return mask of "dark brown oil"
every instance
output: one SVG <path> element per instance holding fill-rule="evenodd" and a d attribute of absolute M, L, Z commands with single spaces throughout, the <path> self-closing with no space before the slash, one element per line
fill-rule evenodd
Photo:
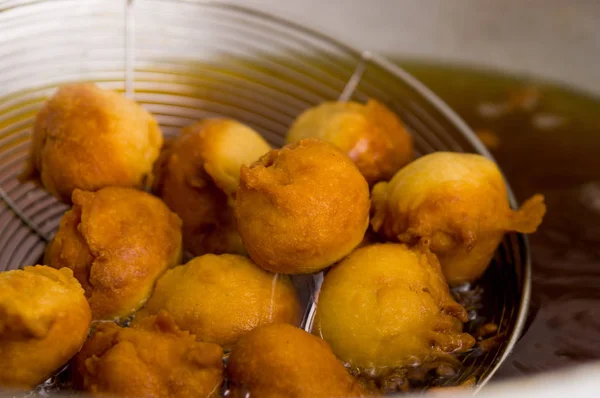
<path fill-rule="evenodd" d="M 523 200 L 537 192 L 544 194 L 548 205 L 548 212 L 538 232 L 530 237 L 533 261 L 533 280 L 532 303 L 527 329 L 514 351 L 497 374 L 498 378 L 530 374 L 600 359 L 600 99 L 563 87 L 529 78 L 509 76 L 494 72 L 399 61 L 398 62 L 440 96 L 479 134 L 499 163 L 519 200 Z"/>

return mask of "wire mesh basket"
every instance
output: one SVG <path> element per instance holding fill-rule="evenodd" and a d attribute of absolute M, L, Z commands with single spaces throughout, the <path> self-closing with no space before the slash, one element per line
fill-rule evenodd
<path fill-rule="evenodd" d="M 175 134 L 183 127 L 203 118 L 220 116 L 234 118 L 256 129 L 274 146 L 281 146 L 290 123 L 304 110 L 327 100 L 343 99 L 363 102 L 372 97 L 384 103 L 399 115 L 413 136 L 417 155 L 438 151 L 473 152 L 491 156 L 461 119 L 428 89 L 403 70 L 376 54 L 358 51 L 342 43 L 287 21 L 259 12 L 237 6 L 211 2 L 154 0 L 124 1 L 94 0 L 0 1 L 0 197 L 0 271 L 13 269 L 38 262 L 47 243 L 58 227 L 61 216 L 67 208 L 41 189 L 30 183 L 21 183 L 17 178 L 28 155 L 32 125 L 37 111 L 58 85 L 79 81 L 94 81 L 102 87 L 123 91 L 156 115 L 166 137 Z M 478 311 L 478 322 L 494 322 L 499 326 L 496 335 L 501 343 L 488 352 L 472 352 L 462 357 L 464 370 L 449 382 L 456 384 L 475 376 L 479 386 L 483 386 L 510 352 L 523 328 L 529 299 L 530 263 L 526 237 L 510 233 L 504 240 L 486 274 L 474 287 L 483 291 L 483 306 Z M 466 328 L 474 331 L 479 325 L 472 321 Z M 512 206 L 516 205 L 514 197 L 509 193 Z"/>

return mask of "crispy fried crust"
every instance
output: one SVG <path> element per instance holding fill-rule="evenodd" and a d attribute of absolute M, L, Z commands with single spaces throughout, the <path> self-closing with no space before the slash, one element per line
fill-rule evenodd
<path fill-rule="evenodd" d="M 228 253 L 245 254 L 246 252 L 238 233 L 232 206 L 239 183 L 240 168 L 242 164 L 248 165 L 270 150 L 269 144 L 256 132 L 243 124 L 227 119 L 208 119 L 183 129 L 181 135 L 170 141 L 162 152 L 154 167 L 153 191 L 164 200 L 167 205 L 180 216 L 183 222 L 184 247 L 195 255 Z"/>
<path fill-rule="evenodd" d="M 79 349 L 86 339 L 91 319 L 91 312 L 82 288 L 69 269 L 56 270 L 45 266 L 29 267 L 19 270 L 0 272 L 0 386 L 30 389 L 44 381 L 69 360 Z"/>
<path fill-rule="evenodd" d="M 92 191 L 108 186 L 141 187 L 152 170 L 152 164 L 158 156 L 163 141 L 162 134 L 154 117 L 135 102 L 113 91 L 103 90 L 92 84 L 73 84 L 61 87 L 44 106 L 37 116 L 33 134 L 32 148 L 29 165 L 22 177 L 38 179 L 49 192 L 63 201 L 69 203 L 75 188 Z"/>
<path fill-rule="evenodd" d="M 233 349 L 229 358 L 227 372 L 230 383 L 230 395 L 235 398 L 244 398 L 248 392 L 251 396 L 267 398 L 274 397 L 360 397 L 365 395 L 364 391 L 334 355 L 326 342 L 302 330 L 286 324 L 275 324 L 258 328 L 242 337 Z"/>
<path fill-rule="evenodd" d="M 259 265 L 269 271 L 290 274 L 309 273 L 318 271 L 341 259 L 360 243 L 368 226 L 369 200 L 368 184 L 350 159 L 333 145 L 319 139 L 312 138 L 288 145 L 279 150 L 273 150 L 249 167 L 242 167 L 240 186 L 237 197 L 236 212 L 239 232 L 251 258 Z"/>
<path fill-rule="evenodd" d="M 74 384 L 78 388 L 94 395 L 130 397 L 218 397 L 223 377 L 222 349 L 216 344 L 197 342 L 195 336 L 179 329 L 169 314 L 162 312 L 156 316 L 152 316 L 131 328 L 122 328 L 113 323 L 101 323 L 73 361 Z"/>
<path fill-rule="evenodd" d="M 130 188 L 110 187 L 94 192 L 75 190 L 73 197 L 73 208 L 64 215 L 58 231 L 45 256 L 46 263 L 55 268 L 70 267 L 84 288 L 95 320 L 117 319 L 128 316 L 141 307 L 150 295 L 155 282 L 167 269 L 181 262 L 181 220 L 157 198 L 147 193 Z"/>

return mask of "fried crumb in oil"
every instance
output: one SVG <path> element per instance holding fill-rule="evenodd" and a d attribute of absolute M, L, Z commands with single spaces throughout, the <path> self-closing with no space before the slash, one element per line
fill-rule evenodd
<path fill-rule="evenodd" d="M 504 333 L 488 338 L 477 342 L 476 346 L 481 352 L 485 353 L 490 351 L 494 348 L 498 346 L 505 338 L 506 337 Z"/>
<path fill-rule="evenodd" d="M 463 390 L 474 385 L 477 377 L 470 377 L 456 386 L 456 379 L 464 370 L 459 358 L 451 357 L 449 361 L 440 360 L 436 361 L 416 361 L 403 367 L 390 368 L 386 371 L 375 374 L 372 369 L 365 369 L 355 366 L 346 365 L 349 373 L 356 378 L 365 390 L 381 394 L 389 394 L 419 391 L 425 389 L 429 393 L 448 393 Z M 479 341 L 469 352 L 468 357 L 478 357 L 488 352 L 505 338 L 504 334 L 488 338 L 499 330 L 499 326 L 493 322 L 482 323 L 476 310 L 482 307 L 481 303 L 483 290 L 480 286 L 465 285 L 454 288 L 452 292 L 459 303 L 471 307 L 474 314 L 474 322 L 481 324 L 472 335 Z"/>
<path fill-rule="evenodd" d="M 526 86 L 513 91 L 509 93 L 507 103 L 510 111 L 520 110 L 525 111 L 531 111 L 535 109 L 540 103 L 541 95 L 539 88 L 532 86 Z"/>
<path fill-rule="evenodd" d="M 480 339 L 494 335 L 498 330 L 498 325 L 494 323 L 486 323 L 479 327 L 475 333 L 474 332 L 474 336 L 476 339 Z"/>
<path fill-rule="evenodd" d="M 348 368 L 349 373 L 356 378 L 359 382 L 366 390 L 383 394 L 416 391 L 433 386 L 443 386 L 451 383 L 460 370 L 461 364 L 456 358 L 448 358 L 441 360 L 425 361 L 408 366 L 389 368 L 385 371 L 381 371 L 375 376 L 372 369 L 365 369 L 353 366 Z"/>
<path fill-rule="evenodd" d="M 447 364 L 441 364 L 436 370 L 436 374 L 441 377 L 446 378 L 450 378 L 454 376 L 457 372 L 456 368 Z"/>
<path fill-rule="evenodd" d="M 501 141 L 498 135 L 492 131 L 487 129 L 482 129 L 475 132 L 477 136 L 488 149 L 494 150 L 499 148 Z"/>
<path fill-rule="evenodd" d="M 508 92 L 505 98 L 495 102 L 484 102 L 479 104 L 478 109 L 479 114 L 485 118 L 498 118 L 517 112 L 532 112 L 539 106 L 541 95 L 539 88 L 532 86 L 526 86 Z"/>
<path fill-rule="evenodd" d="M 469 312 L 478 310 L 482 308 L 482 299 L 484 292 L 484 288 L 478 285 L 472 288 L 468 285 L 457 287 L 451 290 L 453 296 L 457 302 L 461 305 Z"/>
<path fill-rule="evenodd" d="M 453 393 L 463 391 L 472 387 L 476 384 L 476 377 L 472 376 L 461 383 L 461 384 L 453 386 L 439 386 L 433 387 L 427 390 L 427 394 L 438 394 Z"/>

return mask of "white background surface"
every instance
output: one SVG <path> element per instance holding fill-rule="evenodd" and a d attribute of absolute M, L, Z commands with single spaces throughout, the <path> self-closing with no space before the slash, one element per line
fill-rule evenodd
<path fill-rule="evenodd" d="M 537 75 L 600 94 L 600 1 L 596 0 L 294 0 L 234 0 L 229 2 L 261 9 L 320 31 L 361 49 L 396 55 L 479 65 L 513 72 Z"/>

